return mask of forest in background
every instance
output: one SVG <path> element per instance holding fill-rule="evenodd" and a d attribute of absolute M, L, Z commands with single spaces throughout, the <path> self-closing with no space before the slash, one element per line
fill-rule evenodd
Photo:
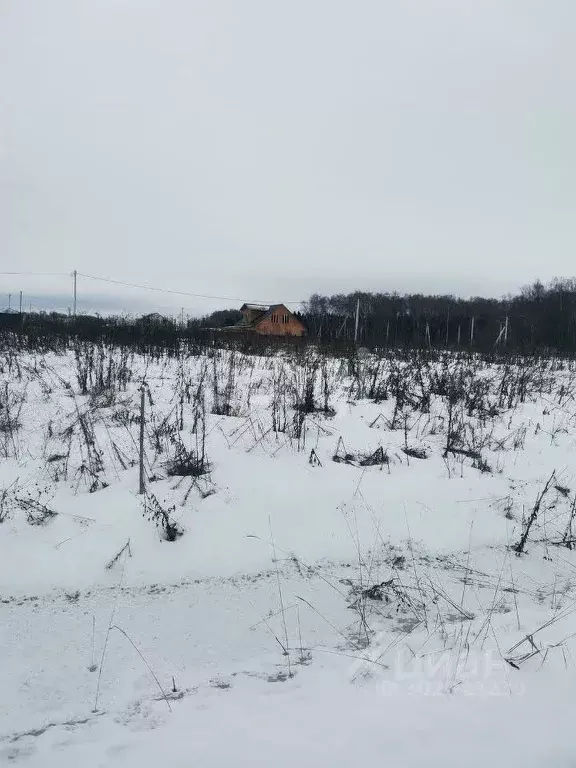
<path fill-rule="evenodd" d="M 576 278 L 554 280 L 546 285 L 538 280 L 517 294 L 498 299 L 476 297 L 464 299 L 449 295 L 406 294 L 378 292 L 355 292 L 325 296 L 314 293 L 297 314 L 307 327 L 307 336 L 302 342 L 347 349 L 356 343 L 369 348 L 419 348 L 423 349 L 466 348 L 486 352 L 493 350 L 527 353 L 556 353 L 570 355 L 576 353 Z M 217 329 L 234 324 L 241 316 L 237 309 L 226 309 L 182 323 L 175 319 L 154 314 L 136 318 L 113 316 L 104 317 L 82 314 L 75 318 L 54 312 L 0 313 L 0 334 L 19 337 L 23 343 L 57 345 L 70 337 L 136 347 L 155 345 L 169 347 L 183 340 L 196 343 L 235 339 L 246 345 L 270 343 L 270 339 L 252 339 L 244 334 L 222 332 Z M 359 324 L 356 331 L 356 310 Z"/>
<path fill-rule="evenodd" d="M 400 346 L 430 348 L 471 346 L 484 351 L 505 346 L 509 349 L 524 352 L 549 350 L 567 353 L 576 353 L 576 278 L 561 278 L 544 285 L 540 280 L 525 287 L 517 294 L 498 299 L 475 297 L 464 299 L 449 295 L 436 295 L 358 292 L 328 296 L 314 294 L 305 305 L 303 316 L 310 337 L 318 339 L 325 343 L 340 339 L 354 340 L 356 307 L 359 306 L 358 342 L 366 346 Z"/>

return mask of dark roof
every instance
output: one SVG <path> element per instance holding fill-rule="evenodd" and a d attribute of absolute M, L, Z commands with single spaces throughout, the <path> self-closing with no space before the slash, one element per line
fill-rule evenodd
<path fill-rule="evenodd" d="M 157 312 L 153 312 L 142 316 L 138 320 L 139 322 L 144 323 L 150 323 L 161 324 L 168 323 L 169 319 Z"/>
<path fill-rule="evenodd" d="M 244 303 L 240 309 L 240 311 L 246 310 L 252 310 L 256 311 L 267 312 L 271 307 L 268 305 L 249 303 Z"/>
<path fill-rule="evenodd" d="M 245 317 L 238 321 L 233 327 L 240 328 L 244 327 L 247 328 L 251 328 L 255 326 L 262 318 L 265 313 L 261 313 L 255 317 L 251 320 Z"/>

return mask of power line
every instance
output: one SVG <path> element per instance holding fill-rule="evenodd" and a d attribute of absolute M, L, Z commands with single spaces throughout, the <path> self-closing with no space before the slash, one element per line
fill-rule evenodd
<path fill-rule="evenodd" d="M 193 293 L 174 289 L 163 288 L 140 284 L 136 284 L 124 281 L 87 274 L 77 271 L 77 276 L 96 281 L 102 282 L 156 292 L 200 299 L 216 300 L 262 304 L 273 304 L 274 302 L 237 297 L 202 294 Z M 39 276 L 62 277 L 70 277 L 74 275 L 74 272 L 43 272 L 21 271 L 0 271 L 0 276 Z M 281 303 L 295 305 L 304 303 L 305 300 L 294 300 L 290 301 L 284 301 Z"/>
<path fill-rule="evenodd" d="M 130 287 L 175 295 L 206 299 L 224 300 L 229 301 L 252 303 L 269 304 L 274 303 L 258 300 L 249 300 L 237 297 L 208 295 L 202 294 L 197 294 L 178 290 L 154 287 L 140 284 L 135 284 L 123 281 L 95 276 L 77 272 L 78 276 L 94 280 Z M 283 301 L 282 304 L 302 304 L 302 300 L 296 301 Z"/>

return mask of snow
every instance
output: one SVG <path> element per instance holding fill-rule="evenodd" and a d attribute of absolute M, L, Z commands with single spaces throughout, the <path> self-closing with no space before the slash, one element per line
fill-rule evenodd
<path fill-rule="evenodd" d="M 573 715 L 565 700 L 571 693 L 565 682 L 558 687 L 552 684 L 533 691 L 531 696 L 512 697 L 384 697 L 373 690 L 340 682 L 346 671 L 336 667 L 329 670 L 306 670 L 300 678 L 279 686 L 268 684 L 265 690 L 247 680 L 235 691 L 212 689 L 180 703 L 171 714 L 163 715 L 159 711 L 140 713 L 136 722 L 107 722 L 103 716 L 81 726 L 49 730 L 41 737 L 44 741 L 44 754 L 28 753 L 27 765 L 96 766 L 178 766 L 201 765 L 210 768 L 223 765 L 256 766 L 326 765 L 341 766 L 379 764 L 410 767 L 425 765 L 462 766 L 510 765 L 537 766 L 573 766 L 573 749 L 570 725 Z M 30 741 L 22 739 L 18 742 L 23 756 Z"/>
<path fill-rule="evenodd" d="M 469 440 L 476 440 L 492 471 L 481 472 L 468 457 L 445 453 L 446 399 L 433 395 L 429 414 L 406 408 L 407 421 L 390 428 L 398 404 L 394 396 L 377 403 L 355 387 L 345 360 L 327 361 L 331 414 L 308 413 L 302 438 L 270 428 L 276 380 L 284 375 L 292 391 L 302 385 L 311 360 L 279 356 L 254 357 L 218 351 L 191 357 L 154 359 L 105 351 L 102 370 L 128 368 L 127 382 L 109 398 L 106 392 L 79 395 L 79 363 L 73 354 L 13 354 L 0 361 L 0 393 L 19 404 L 18 427 L 1 436 L 0 493 L 38 501 L 57 513 L 42 524 L 31 524 L 23 507 L 12 501 L 0 529 L 0 762 L 36 766 L 101 766 L 352 765 L 375 762 L 397 766 L 573 765 L 569 723 L 574 675 L 576 559 L 569 548 L 552 545 L 563 534 L 574 494 L 570 457 L 576 434 L 571 364 L 538 361 L 539 386 L 491 416 L 463 416 Z M 166 476 L 166 460 L 178 438 L 194 449 L 194 400 L 178 393 L 194 393 L 202 380 L 206 383 L 206 448 L 211 472 L 196 480 Z M 148 385 L 146 444 L 148 487 L 184 533 L 171 543 L 143 512 L 137 465 L 139 387 L 144 374 Z M 553 470 L 556 478 L 522 556 L 513 553 L 523 521 Z M 79 414 L 89 415 L 101 463 L 96 492 L 88 492 L 94 478 L 79 467 L 89 463 L 78 425 Z M 472 361 L 469 387 L 486 380 L 495 398 L 507 365 Z M 233 371 L 229 415 L 211 413 Z M 459 367 L 449 355 L 426 368 L 430 376 Z M 361 591 L 382 583 L 384 599 L 361 602 Z M 360 465 L 381 446 L 388 453 L 389 464 Z M 401 450 L 408 444 L 426 449 L 426 459 L 410 458 Z M 391 375 L 407 363 L 400 356 L 383 361 Z M 351 463 L 332 459 L 345 451 L 353 455 Z M 316 370 L 316 399 L 324 397 Z M 295 411 L 287 404 L 289 425 Z"/>

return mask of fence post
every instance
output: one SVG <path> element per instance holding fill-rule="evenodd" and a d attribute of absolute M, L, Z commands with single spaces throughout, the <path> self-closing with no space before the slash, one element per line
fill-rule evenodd
<path fill-rule="evenodd" d="M 145 385 L 142 383 L 141 390 L 140 419 L 139 459 L 139 494 L 142 495 L 145 493 L 145 481 L 144 458 L 144 447 L 145 425 Z"/>

